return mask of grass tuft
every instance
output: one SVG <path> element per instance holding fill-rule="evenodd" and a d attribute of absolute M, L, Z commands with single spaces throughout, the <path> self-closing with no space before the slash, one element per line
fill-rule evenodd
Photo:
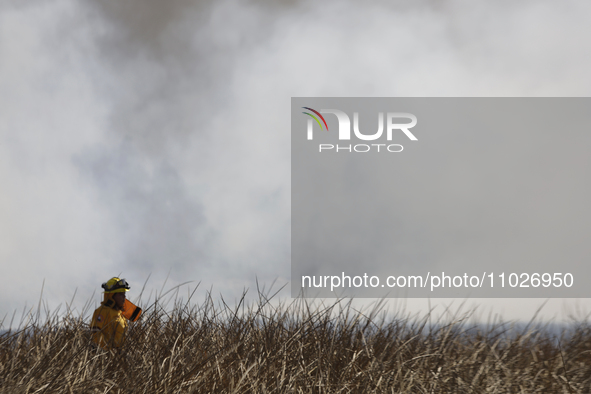
<path fill-rule="evenodd" d="M 379 306 L 369 311 L 357 311 L 349 301 L 341 300 L 328 305 L 297 298 L 290 303 L 271 304 L 269 296 L 259 293 L 259 301 L 246 306 L 244 295 L 234 308 L 221 301 L 217 306 L 210 295 L 200 306 L 174 299 L 171 306 L 158 300 L 148 307 L 142 319 L 130 327 L 124 347 L 116 351 L 105 351 L 91 347 L 87 318 L 77 317 L 69 310 L 62 316 L 47 313 L 44 319 L 37 313 L 21 323 L 21 327 L 0 334 L 0 393 L 345 393 L 591 393 L 591 327 L 586 323 L 575 323 L 567 330 L 557 333 L 547 327 L 529 325 L 521 329 L 502 322 L 485 325 L 469 324 L 468 315 L 431 322 L 431 317 L 387 316 Z"/>

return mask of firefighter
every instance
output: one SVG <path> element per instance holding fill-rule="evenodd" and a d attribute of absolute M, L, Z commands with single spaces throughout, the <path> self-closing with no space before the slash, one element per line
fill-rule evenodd
<path fill-rule="evenodd" d="M 122 347 L 128 322 L 129 321 L 137 321 L 141 314 L 142 310 L 126 299 L 126 292 L 130 290 L 130 286 L 125 279 L 114 277 L 101 285 L 104 290 L 104 299 L 99 308 L 95 310 L 91 323 L 92 337 L 93 342 L 105 349 Z"/>

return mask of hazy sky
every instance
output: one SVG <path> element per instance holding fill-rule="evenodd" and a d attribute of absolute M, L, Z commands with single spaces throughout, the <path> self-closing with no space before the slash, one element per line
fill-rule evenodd
<path fill-rule="evenodd" d="M 290 97 L 303 96 L 588 96 L 591 89 L 591 46 L 588 20 L 591 4 L 581 1 L 470 2 L 466 1 L 376 1 L 362 5 L 353 1 L 124 1 L 6 1 L 0 5 L 0 250 L 3 284 L 0 289 L 0 316 L 37 304 L 43 281 L 45 298 L 51 307 L 69 300 L 77 287 L 77 303 L 99 298 L 100 283 L 119 273 L 137 289 L 151 273 L 148 287 L 159 288 L 170 271 L 169 285 L 192 279 L 231 297 L 255 282 L 285 284 L 290 278 Z M 541 301 L 477 301 L 515 319 Z M 550 316 L 564 304 L 556 301 L 547 306 Z M 408 301 L 410 308 L 425 308 L 426 301 Z"/>

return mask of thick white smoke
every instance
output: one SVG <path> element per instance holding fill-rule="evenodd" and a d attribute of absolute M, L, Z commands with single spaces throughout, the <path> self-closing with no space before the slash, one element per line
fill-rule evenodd
<path fill-rule="evenodd" d="M 42 283 L 50 307 L 69 300 L 77 287 L 80 305 L 110 276 L 121 274 L 138 288 L 150 273 L 152 286 L 159 287 L 170 271 L 170 284 L 193 280 L 230 295 L 259 282 L 289 281 L 290 225 L 290 188 L 289 105 L 291 96 L 587 96 L 591 88 L 588 29 L 585 19 L 591 5 L 578 1 L 511 2 L 419 1 L 410 5 L 402 2 L 304 1 L 173 1 L 79 2 L 58 1 L 3 5 L 0 14 L 0 252 L 2 278 L 0 317 L 37 302 Z M 501 300 L 490 303 L 510 318 L 521 316 Z"/>

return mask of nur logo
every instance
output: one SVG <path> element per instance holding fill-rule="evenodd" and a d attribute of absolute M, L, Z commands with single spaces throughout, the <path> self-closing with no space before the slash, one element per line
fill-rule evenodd
<path fill-rule="evenodd" d="M 301 112 L 309 117 L 307 125 L 307 140 L 313 140 L 314 119 L 321 129 L 328 131 L 328 126 L 326 121 L 322 114 L 332 114 L 336 116 L 338 123 L 338 140 L 351 140 L 351 122 L 349 117 L 345 112 L 334 109 L 322 109 L 318 111 L 308 107 L 301 107 L 311 112 Z M 417 119 L 415 115 L 408 113 L 388 112 L 386 115 L 386 140 L 391 142 L 394 132 L 400 131 L 413 142 L 418 140 L 415 136 L 409 129 L 413 128 L 417 123 Z M 319 152 L 326 150 L 356 152 L 368 152 L 375 149 L 379 152 L 381 147 L 385 147 L 388 152 L 401 152 L 404 148 L 399 144 L 375 144 L 368 144 L 346 145 L 342 146 L 330 144 L 319 144 Z M 378 130 L 372 134 L 362 134 L 359 128 L 359 113 L 353 112 L 353 133 L 357 139 L 365 141 L 373 141 L 382 137 L 384 130 L 384 112 L 378 113 Z M 411 122 L 399 122 L 405 119 Z"/>

